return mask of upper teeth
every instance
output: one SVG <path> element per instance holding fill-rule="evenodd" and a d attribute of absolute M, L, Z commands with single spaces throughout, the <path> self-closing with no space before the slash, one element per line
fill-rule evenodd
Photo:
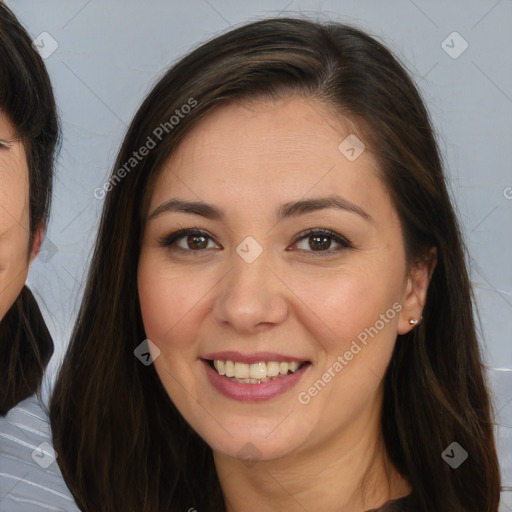
<path fill-rule="evenodd" d="M 296 362 L 278 362 L 274 361 L 264 362 L 259 362 L 251 364 L 231 361 L 214 360 L 213 363 L 215 368 L 219 374 L 240 379 L 255 379 L 259 380 L 280 375 L 286 375 L 289 371 L 294 372 L 299 368 L 300 363 Z"/>

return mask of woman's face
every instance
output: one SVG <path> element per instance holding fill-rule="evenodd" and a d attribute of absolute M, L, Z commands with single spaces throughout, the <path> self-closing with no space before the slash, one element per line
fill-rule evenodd
<path fill-rule="evenodd" d="M 184 140 L 160 173 L 151 196 L 138 273 L 139 296 L 147 338 L 161 350 L 153 363 L 168 394 L 186 420 L 219 455 L 266 460 L 344 442 L 347 450 L 363 436 L 377 436 L 382 395 L 382 378 L 391 356 L 397 335 L 411 330 L 408 320 L 421 314 L 422 285 L 407 268 L 399 219 L 377 173 L 375 161 L 369 151 L 354 147 L 350 132 L 320 103 L 294 97 L 274 103 L 223 106 L 212 112 Z"/>
<path fill-rule="evenodd" d="M 0 321 L 17 298 L 27 278 L 30 253 L 29 248 L 30 230 L 29 221 L 29 192 L 28 169 L 24 148 L 21 142 L 14 142 L 8 147 L 0 146 Z M 14 130 L 8 119 L 0 111 L 0 139 L 10 140 L 15 137 Z"/>

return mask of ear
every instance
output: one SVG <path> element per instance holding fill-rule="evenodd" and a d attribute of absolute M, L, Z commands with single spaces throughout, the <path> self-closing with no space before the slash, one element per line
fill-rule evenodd
<path fill-rule="evenodd" d="M 428 288 L 433 272 L 437 263 L 437 251 L 436 247 L 431 247 L 421 259 L 414 263 L 409 271 L 402 300 L 402 308 L 400 315 L 398 326 L 398 334 L 405 334 L 414 328 L 416 324 L 410 324 L 410 319 L 420 321 L 423 309 L 426 301 Z"/>
<path fill-rule="evenodd" d="M 39 253 L 44 239 L 46 225 L 44 223 L 40 223 L 36 229 L 34 236 L 34 238 L 30 256 L 30 265 Z"/>

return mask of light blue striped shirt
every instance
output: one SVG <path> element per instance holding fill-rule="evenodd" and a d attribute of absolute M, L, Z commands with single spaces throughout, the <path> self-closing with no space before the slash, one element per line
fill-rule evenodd
<path fill-rule="evenodd" d="M 0 418 L 0 512 L 80 512 L 63 479 L 56 460 L 57 454 L 53 451 L 48 418 L 36 396 L 32 396 L 11 409 L 7 415 Z"/>

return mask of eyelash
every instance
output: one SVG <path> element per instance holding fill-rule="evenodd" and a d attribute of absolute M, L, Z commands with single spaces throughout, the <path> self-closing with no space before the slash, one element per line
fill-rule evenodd
<path fill-rule="evenodd" d="M 300 250 L 309 253 L 313 257 L 324 257 L 340 251 L 344 249 L 353 249 L 354 245 L 349 239 L 330 230 L 318 228 L 312 228 L 301 233 L 294 239 L 292 246 L 305 239 L 316 237 L 325 237 L 338 244 L 337 248 L 333 250 L 330 248 L 324 251 Z M 177 241 L 188 236 L 199 236 L 203 237 L 209 241 L 215 241 L 208 233 L 197 228 L 188 228 L 179 230 L 159 240 L 159 246 L 168 248 L 170 250 L 196 255 L 208 249 L 185 249 L 176 245 Z"/>

